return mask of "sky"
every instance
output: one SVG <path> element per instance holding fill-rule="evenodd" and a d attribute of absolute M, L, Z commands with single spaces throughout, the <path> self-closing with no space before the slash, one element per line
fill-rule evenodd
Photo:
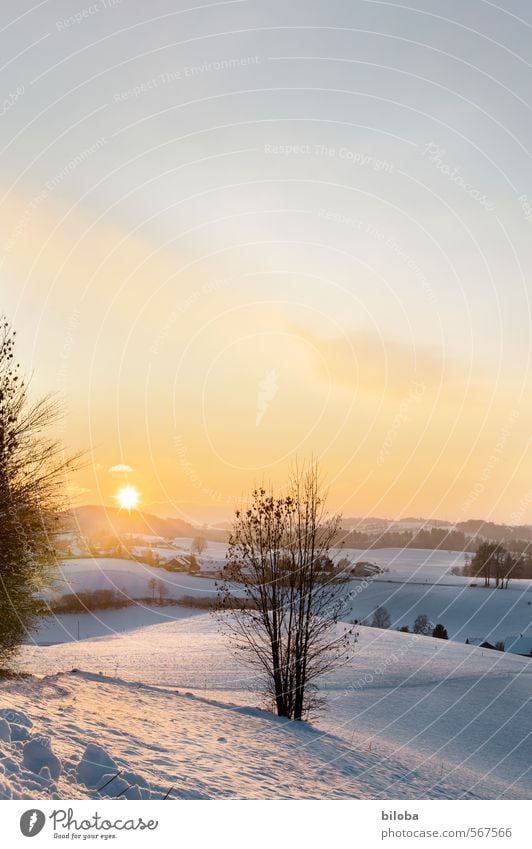
<path fill-rule="evenodd" d="M 479 517 L 516 524 L 532 522 L 530 281 L 532 264 L 531 63 L 532 10 L 526 0 L 415 0 L 405 4 L 376 0 L 183 2 L 123 0 L 5 0 L 0 9 L 2 103 L 0 107 L 0 306 L 18 331 L 18 352 L 36 395 L 53 390 L 65 400 L 61 437 L 71 450 L 87 449 L 89 463 L 70 480 L 72 503 L 110 503 L 123 482 L 139 488 L 143 510 L 203 522 L 229 519 L 236 503 L 259 481 L 282 485 L 295 458 L 317 457 L 329 486 L 329 506 L 349 516 L 423 516 L 461 520 Z"/>

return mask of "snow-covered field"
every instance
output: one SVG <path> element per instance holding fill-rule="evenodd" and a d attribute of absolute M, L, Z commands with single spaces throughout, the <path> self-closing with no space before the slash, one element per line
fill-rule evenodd
<path fill-rule="evenodd" d="M 4 714 L 16 736 L 30 735 L 38 740 L 24 766 L 24 740 L 9 741 L 9 734 L 0 722 L 1 784 L 3 795 L 70 798 L 97 797 L 96 789 L 121 769 L 121 775 L 103 791 L 132 798 L 170 794 L 176 798 L 531 798 L 530 761 L 532 665 L 527 659 L 441 640 L 363 628 L 351 663 L 324 680 L 329 706 L 312 726 L 284 722 L 258 710 L 258 696 L 248 688 L 255 683 L 229 652 L 212 616 L 200 615 L 99 639 L 47 647 L 24 647 L 19 668 L 43 677 L 0 683 L 0 702 L 4 711 L 18 710 L 23 716 Z M 47 737 L 58 760 L 47 766 Z M 36 776 L 35 770 L 43 751 L 43 774 Z"/>
<path fill-rule="evenodd" d="M 126 608 L 111 610 L 102 610 L 93 612 L 64 614 L 53 616 L 42 622 L 37 633 L 29 634 L 26 641 L 29 644 L 46 645 L 111 635 L 129 631 L 149 625 L 161 624 L 194 615 L 198 615 L 204 612 L 199 609 L 172 605 L 162 607 L 142 604 L 139 603 Z"/>
<path fill-rule="evenodd" d="M 426 798 L 450 798 L 456 791 L 456 785 L 423 767 L 410 769 L 392 756 L 384 757 L 368 746 L 359 749 L 312 726 L 285 722 L 256 709 L 221 703 L 207 697 L 124 682 L 88 673 L 73 673 L 29 682 L 22 694 L 19 687 L 2 687 L 3 702 L 14 702 L 21 713 L 15 714 L 10 707 L 4 708 L 7 719 L 23 721 L 23 726 L 12 723 L 9 728 L 25 728 L 35 742 L 31 758 L 24 759 L 24 742 L 0 742 L 4 772 L 0 777 L 0 798 L 61 798 L 66 799 L 120 797 L 127 799 L 219 799 L 228 798 L 265 799 Z M 477 794 L 464 790 L 464 798 L 477 798 Z"/>
<path fill-rule="evenodd" d="M 481 642 L 486 640 L 490 642 L 503 641 L 510 636 L 530 631 L 532 619 L 532 586 L 530 582 L 515 582 L 506 590 L 486 589 L 479 584 L 474 588 L 467 583 L 455 586 L 376 580 L 371 582 L 351 581 L 351 588 L 354 595 L 351 607 L 353 615 L 360 620 L 370 619 L 375 608 L 382 606 L 389 611 L 393 628 L 407 625 L 411 628 L 418 614 L 426 614 L 433 623 L 443 623 L 451 639 L 462 642 L 479 638 Z"/>
<path fill-rule="evenodd" d="M 472 581 L 450 575 L 451 566 L 462 562 L 462 554 L 391 550 L 376 552 L 344 552 L 353 562 L 367 558 L 390 571 L 372 580 L 352 579 L 345 587 L 352 594 L 348 619 L 368 619 L 378 605 L 388 608 L 394 626 L 412 623 L 420 612 L 445 625 L 455 642 L 363 627 L 351 662 L 322 681 L 328 706 L 311 724 L 286 723 L 261 710 L 256 680 L 233 658 L 213 616 L 189 607 L 136 604 L 125 609 L 63 615 L 48 620 L 21 651 L 17 666 L 28 677 L 0 680 L 0 798 L 96 798 L 106 794 L 131 798 L 210 798 L 531 798 L 530 766 L 532 662 L 524 657 L 463 645 L 467 637 L 495 640 L 530 631 L 532 588 L 530 582 L 513 582 L 507 591 L 468 586 Z M 81 558 L 62 562 L 56 594 L 111 588 L 133 599 L 151 596 L 150 580 L 155 577 L 165 584 L 168 598 L 215 596 L 214 580 L 172 572 L 126 560 Z M 213 542 L 205 555 L 222 564 L 225 546 Z"/>
<path fill-rule="evenodd" d="M 532 620 L 532 581 L 512 581 L 507 590 L 485 589 L 479 581 L 450 575 L 448 571 L 462 554 L 434 551 L 389 549 L 369 553 L 368 558 L 391 571 L 372 579 L 350 581 L 351 601 L 349 619 L 370 620 L 375 609 L 381 605 L 389 611 L 393 627 L 412 626 L 418 614 L 426 614 L 433 623 L 442 622 L 452 639 L 462 642 L 474 640 L 496 642 L 530 631 Z M 129 560 L 84 558 L 62 561 L 56 589 L 58 594 L 100 589 L 112 589 L 131 599 L 151 597 L 150 580 L 156 578 L 164 585 L 169 599 L 186 595 L 210 597 L 216 596 L 216 585 L 213 579 L 166 571 Z M 77 638 L 77 623 L 80 622 L 80 637 L 104 635 L 111 630 L 125 630 L 129 620 L 122 610 L 110 619 L 100 613 L 66 617 L 45 623 L 35 638 L 39 643 L 65 639 L 64 632 Z M 142 607 L 133 614 L 134 620 L 129 628 L 180 616 L 179 612 L 170 607 L 157 609 Z M 354 562 L 366 558 L 366 553 L 348 550 L 344 553 Z M 212 555 L 218 557 L 225 546 L 221 543 L 209 543 Z"/>
<path fill-rule="evenodd" d="M 462 568 L 464 564 L 464 552 L 426 549 L 414 549 L 392 548 L 363 550 L 359 549 L 342 548 L 337 550 L 339 557 L 347 557 L 353 564 L 359 561 L 368 561 L 374 563 L 384 569 L 389 569 L 394 577 L 400 576 L 404 578 L 409 578 L 422 580 L 429 579 L 437 580 L 450 577 L 452 578 L 451 571 L 454 567 Z"/>
<path fill-rule="evenodd" d="M 455 551 L 393 548 L 363 550 L 363 549 L 342 548 L 334 550 L 335 559 L 348 558 L 353 565 L 358 561 L 370 561 L 385 569 L 389 569 L 394 578 L 421 580 L 456 580 L 450 571 L 455 567 L 463 568 L 464 562 L 464 553 Z M 201 556 L 201 560 L 206 563 L 211 563 L 219 568 L 225 563 L 227 544 L 220 542 L 207 541 L 205 549 Z M 168 551 L 169 557 L 191 552 L 193 539 L 179 538 L 175 540 L 175 551 Z M 167 550 L 157 549 L 162 554 Z"/>
<path fill-rule="evenodd" d="M 198 577 L 182 572 L 170 572 L 158 567 L 154 567 L 131 560 L 111 558 L 81 558 L 61 561 L 58 568 L 54 591 L 58 595 L 103 589 L 114 589 L 126 598 L 151 597 L 150 580 L 154 578 L 162 582 L 167 590 L 168 597 L 177 597 L 189 594 L 193 591 L 199 595 L 212 595 L 215 590 L 215 584 L 211 579 Z"/>

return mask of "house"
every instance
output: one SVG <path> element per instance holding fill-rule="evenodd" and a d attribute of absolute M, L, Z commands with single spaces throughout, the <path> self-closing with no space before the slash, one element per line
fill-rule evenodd
<path fill-rule="evenodd" d="M 505 651 L 523 656 L 532 658 L 532 636 L 526 636 L 520 635 L 519 637 L 513 636 L 507 638 L 504 642 Z"/>
<path fill-rule="evenodd" d="M 373 563 L 364 561 L 358 561 L 355 565 L 351 571 L 351 574 L 356 577 L 372 577 L 383 572 L 383 571 L 380 567 Z"/>
<path fill-rule="evenodd" d="M 160 562 L 158 565 L 168 571 L 182 572 L 187 570 L 188 564 L 183 561 L 183 559 L 177 557 L 173 557 L 166 560 Z"/>
<path fill-rule="evenodd" d="M 200 575 L 203 577 L 209 577 L 215 579 L 222 579 L 224 576 L 223 570 L 225 563 L 218 561 L 205 560 L 200 563 Z"/>

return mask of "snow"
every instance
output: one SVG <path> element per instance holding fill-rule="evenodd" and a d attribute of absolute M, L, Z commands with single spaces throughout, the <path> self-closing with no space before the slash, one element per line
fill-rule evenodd
<path fill-rule="evenodd" d="M 444 625 L 456 642 L 363 627 L 351 660 L 321 682 L 328 704 L 312 724 L 287 722 L 263 711 L 255 676 L 232 655 L 215 618 L 203 611 L 173 605 L 157 606 L 138 604 L 128 608 L 58 616 L 48 620 L 22 649 L 17 663 L 22 676 L 0 679 L 0 798 L 156 798 L 197 799 L 236 798 L 368 798 L 381 799 L 458 798 L 530 798 L 532 790 L 528 743 L 531 733 L 532 662 L 525 657 L 464 644 L 466 639 L 508 640 L 508 634 L 530 635 L 532 583 L 513 581 L 505 591 L 470 586 L 471 580 L 449 575 L 449 568 L 463 561 L 463 554 L 392 549 L 366 552 L 341 551 L 353 561 L 368 559 L 391 571 L 373 578 L 348 581 L 352 604 L 347 618 L 368 619 L 378 605 L 388 608 L 395 625 L 412 624 L 419 612 Z M 155 576 L 166 584 L 169 597 L 216 595 L 214 580 L 166 571 L 129 560 L 80 558 L 62 562 L 61 593 L 114 587 L 130 598 L 149 596 L 149 580 Z M 225 550 L 223 543 L 208 543 L 207 557 L 222 562 Z"/>
<path fill-rule="evenodd" d="M 441 622 L 446 628 L 450 638 L 462 642 L 475 639 L 493 642 L 504 641 L 509 634 L 526 633 L 532 619 L 532 581 L 512 581 L 507 590 L 487 589 L 478 581 L 449 574 L 448 570 L 454 565 L 463 563 L 463 553 L 406 549 L 386 549 L 366 552 L 349 549 L 339 552 L 354 562 L 368 559 L 391 572 L 364 579 L 352 579 L 348 585 L 353 597 L 347 619 L 370 620 L 375 609 L 380 606 L 386 607 L 391 616 L 393 627 L 412 626 L 418 614 L 425 613 L 434 624 Z M 213 598 L 217 592 L 215 580 L 185 573 L 174 573 L 128 560 L 87 558 L 62 561 L 59 587 L 62 593 L 101 589 L 115 589 L 128 599 L 150 598 L 152 591 L 148 583 L 154 577 L 164 584 L 169 599 L 187 595 Z M 111 611 L 111 618 L 101 612 L 71 618 L 59 617 L 56 623 L 50 622 L 43 624 L 33 639 L 40 643 L 77 639 L 77 621 L 81 626 L 80 638 L 98 636 L 112 630 L 122 630 L 182 616 L 173 608 L 156 608 L 139 605 L 124 611 Z M 208 550 L 223 563 L 224 543 L 208 542 Z"/>
<path fill-rule="evenodd" d="M 421 798 L 433 784 L 433 777 L 422 768 L 409 770 L 391 756 L 384 763 L 379 754 L 366 748 L 358 750 L 340 739 L 305 724 L 284 721 L 253 708 L 243 708 L 188 694 L 123 682 L 103 676 L 78 673 L 46 679 L 46 693 L 39 692 L 42 684 L 34 680 L 23 695 L 29 710 L 35 711 L 35 696 L 43 697 L 46 714 L 40 713 L 40 722 L 54 728 L 54 747 L 62 754 L 63 770 L 56 782 L 34 774 L 21 763 L 18 751 L 3 760 L 5 781 L 0 793 L 9 798 L 93 798 L 120 793 L 126 798 L 163 798 L 168 792 L 174 799 L 273 798 L 377 798 L 392 793 L 394 798 Z M 454 790 L 444 777 L 431 789 L 435 798 L 446 798 Z M 59 702 L 53 691 L 57 683 L 68 692 Z M 103 757 L 93 760 L 95 749 L 101 749 Z M 11 696 L 21 698 L 21 694 L 11 687 Z"/>
<path fill-rule="evenodd" d="M 63 767 L 56 792 L 69 798 L 95 797 L 94 783 L 79 774 L 79 765 L 90 743 L 101 747 L 117 769 L 108 764 L 104 774 L 127 780 L 126 798 L 161 798 L 172 786 L 174 798 L 529 798 L 532 791 L 527 743 L 532 727 L 528 706 L 532 689 L 532 666 L 527 659 L 452 642 L 364 627 L 351 662 L 323 681 L 329 705 L 314 724 L 287 723 L 261 711 L 253 677 L 230 652 L 212 615 L 195 616 L 93 640 L 46 647 L 24 647 L 19 668 L 45 676 L 1 683 L 0 700 L 8 711 L 12 703 L 32 720 L 31 736 L 50 735 Z M 14 793 L 31 792 L 36 799 L 51 792 L 49 784 L 29 787 L 19 755 L 20 743 L 11 743 L 6 753 L 20 769 L 8 772 Z"/>
<path fill-rule="evenodd" d="M 41 622 L 37 631 L 27 636 L 27 643 L 43 645 L 81 640 L 133 630 L 146 625 L 158 624 L 200 614 L 199 609 L 170 605 L 161 607 L 138 604 L 122 609 L 55 615 Z"/>
<path fill-rule="evenodd" d="M 23 745 L 22 752 L 22 763 L 29 771 L 56 779 L 59 777 L 62 767 L 61 762 L 52 751 L 51 744 L 51 738 L 48 736 L 35 736 Z"/>
<path fill-rule="evenodd" d="M 359 620 L 370 619 L 373 612 L 378 606 L 384 606 L 390 613 L 393 628 L 407 625 L 411 628 L 418 614 L 425 613 L 432 623 L 443 622 L 451 639 L 465 642 L 469 638 L 479 637 L 490 642 L 503 641 L 509 633 L 525 632 L 530 625 L 532 613 L 532 588 L 529 582 L 514 582 L 507 590 L 489 589 L 479 586 L 445 586 L 438 584 L 389 583 L 380 580 L 368 581 L 352 581 L 353 600 L 351 607 L 352 614 Z"/>
<path fill-rule="evenodd" d="M 31 728 L 32 724 L 31 720 L 24 714 L 18 711 L 11 708 L 0 709 L 0 716 L 8 721 L 11 725 L 15 724 L 22 727 Z"/>
<path fill-rule="evenodd" d="M 451 570 L 455 567 L 463 568 L 465 552 L 441 550 L 405 548 L 361 549 L 342 548 L 336 550 L 338 560 L 345 556 L 354 564 L 360 560 L 374 563 L 380 567 L 390 569 L 394 577 L 400 575 L 405 578 L 411 577 L 423 580 L 427 578 L 438 579 L 445 575 L 450 576 Z"/>
<path fill-rule="evenodd" d="M 208 559 L 220 562 L 220 563 L 225 562 L 225 560 L 227 549 L 227 543 L 216 541 L 205 540 L 206 546 L 201 555 L 202 560 Z M 176 538 L 174 541 L 177 548 L 186 553 L 191 553 L 193 542 L 193 538 L 186 538 Z"/>
<path fill-rule="evenodd" d="M 164 584 L 170 599 L 195 592 L 199 595 L 213 595 L 215 591 L 215 580 L 198 577 L 182 572 L 169 572 L 160 567 L 154 567 L 131 560 L 115 558 L 79 558 L 61 561 L 58 568 L 58 575 L 54 593 L 58 595 L 103 589 L 111 589 L 120 593 L 126 598 L 137 598 L 150 597 L 152 593 L 149 582 L 154 578 Z"/>
<path fill-rule="evenodd" d="M 89 744 L 86 748 L 77 767 L 77 777 L 80 784 L 83 784 L 89 788 L 94 788 L 101 784 L 105 776 L 109 776 L 117 772 L 117 765 L 105 749 L 98 745 L 94 744 Z"/>

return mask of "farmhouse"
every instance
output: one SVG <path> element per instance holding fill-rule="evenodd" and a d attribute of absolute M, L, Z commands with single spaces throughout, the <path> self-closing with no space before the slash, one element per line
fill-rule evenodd
<path fill-rule="evenodd" d="M 351 572 L 352 575 L 356 577 L 371 577 L 378 574 L 381 574 L 383 570 L 377 565 L 373 563 L 365 561 L 360 561 L 356 563 Z"/>

